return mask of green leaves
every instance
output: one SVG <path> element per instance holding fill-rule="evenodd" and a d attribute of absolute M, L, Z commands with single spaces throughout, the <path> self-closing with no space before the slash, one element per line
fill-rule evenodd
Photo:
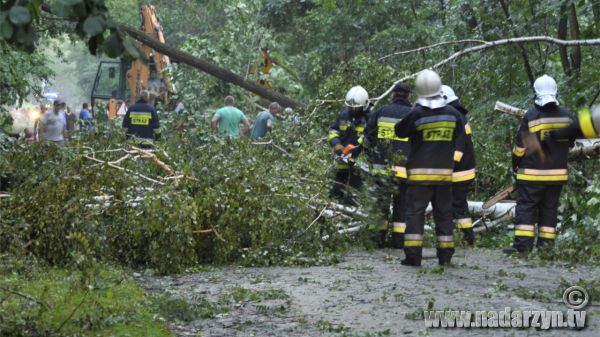
<path fill-rule="evenodd" d="M 112 58 L 117 58 L 125 51 L 122 40 L 120 36 L 117 32 L 113 32 L 105 40 L 102 46 L 104 53 L 108 56 Z"/>
<path fill-rule="evenodd" d="M 126 38 L 123 42 L 123 46 L 125 50 L 132 58 L 137 59 L 142 59 L 145 57 L 144 56 L 140 50 L 134 43 L 130 38 Z"/>
<path fill-rule="evenodd" d="M 57 0 L 52 3 L 50 13 L 44 8 L 46 16 L 53 16 L 53 20 L 46 22 L 42 22 L 42 0 L 25 0 L 2 5 L 0 13 L 0 40 L 4 40 L 17 47 L 31 53 L 35 50 L 38 35 L 36 31 L 41 28 L 40 25 L 44 25 L 43 30 L 51 30 L 55 33 L 57 25 L 59 31 L 77 34 L 82 40 L 87 41 L 88 48 L 91 54 L 96 55 L 99 51 L 104 52 L 111 58 L 124 57 L 130 59 L 143 58 L 143 54 L 139 50 L 131 41 L 122 38 L 114 21 L 110 19 L 106 6 L 102 0 Z M 46 26 L 50 25 L 50 29 Z"/>
<path fill-rule="evenodd" d="M 83 30 L 90 36 L 94 36 L 99 34 L 103 32 L 106 28 L 106 21 L 102 16 L 96 15 L 94 16 L 90 16 L 86 18 L 83 24 Z"/>

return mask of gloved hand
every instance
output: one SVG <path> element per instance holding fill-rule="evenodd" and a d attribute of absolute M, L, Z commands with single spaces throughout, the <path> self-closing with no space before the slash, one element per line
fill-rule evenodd
<path fill-rule="evenodd" d="M 511 170 L 511 181 L 513 185 L 516 184 L 517 171 L 515 170 Z"/>
<path fill-rule="evenodd" d="M 350 153 L 356 146 L 352 144 L 349 144 L 345 146 L 342 151 L 342 154 L 347 155 L 351 154 Z"/>
<path fill-rule="evenodd" d="M 348 156 L 353 158 L 357 158 L 362 151 L 362 146 L 360 145 L 356 145 L 349 144 L 344 148 L 343 153 L 344 154 Z"/>
<path fill-rule="evenodd" d="M 350 157 L 355 158 L 359 157 L 358 156 L 362 151 L 362 146 L 360 145 L 358 145 L 351 149 L 349 153 Z"/>
<path fill-rule="evenodd" d="M 334 153 L 338 155 L 341 155 L 344 149 L 344 146 L 340 143 L 338 143 L 334 145 L 333 148 Z"/>

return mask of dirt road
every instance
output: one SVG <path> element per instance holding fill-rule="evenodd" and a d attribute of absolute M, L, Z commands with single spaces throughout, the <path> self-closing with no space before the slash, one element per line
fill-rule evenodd
<path fill-rule="evenodd" d="M 232 267 L 211 269 L 205 272 L 169 277 L 138 277 L 149 292 L 167 294 L 172 298 L 183 298 L 202 314 L 185 322 L 170 318 L 170 326 L 178 336 L 255 336 L 260 337 L 281 336 L 528 336 L 542 333 L 532 328 L 527 329 L 477 328 L 472 329 L 452 328 L 426 328 L 422 310 L 502 310 L 506 307 L 516 310 L 567 310 L 561 298 L 564 289 L 579 280 L 590 282 L 600 280 L 600 267 L 583 266 L 569 268 L 562 264 L 505 257 L 498 251 L 476 249 L 467 251 L 459 250 L 454 258 L 455 266 L 443 269 L 437 266 L 434 250 L 426 250 L 427 257 L 422 268 L 408 268 L 400 265 L 401 252 L 390 250 L 368 252 L 364 251 L 347 254 L 342 263 L 331 266 L 300 268 L 240 268 Z M 600 336 L 600 308 L 597 303 L 587 307 L 586 328 L 582 330 L 554 329 L 543 332 L 545 336 Z"/>

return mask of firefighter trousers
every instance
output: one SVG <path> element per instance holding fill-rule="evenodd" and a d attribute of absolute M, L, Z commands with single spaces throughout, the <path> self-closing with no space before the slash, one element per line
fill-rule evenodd
<path fill-rule="evenodd" d="M 464 236 L 465 240 L 469 245 L 473 245 L 475 236 L 469 210 L 467 198 L 471 185 L 471 181 L 465 181 L 467 182 L 454 183 L 452 186 L 452 199 L 453 217 L 456 227 L 460 229 Z"/>
<path fill-rule="evenodd" d="M 398 249 L 403 249 L 404 234 L 406 229 L 406 182 L 397 178 L 387 177 L 376 177 L 376 198 L 377 202 L 380 207 L 383 220 L 381 224 L 368 226 L 373 231 L 372 236 L 374 242 L 381 247 L 385 246 L 385 242 L 389 228 L 390 204 L 392 204 L 391 225 L 391 247 Z"/>
<path fill-rule="evenodd" d="M 454 227 L 452 216 L 452 185 L 424 185 L 408 184 L 406 193 L 407 213 L 407 225 L 404 240 L 404 249 L 406 257 L 405 264 L 416 265 L 420 265 L 422 258 L 422 253 L 425 217 L 425 211 L 430 201 L 433 207 L 433 215 L 435 223 L 435 230 L 437 238 L 437 256 L 440 264 L 446 264 L 450 262 L 454 251 L 453 231 Z"/>
<path fill-rule="evenodd" d="M 554 242 L 556 235 L 557 216 L 560 196 L 562 189 L 562 185 L 525 184 L 519 182 L 516 210 L 516 223 L 514 241 L 513 247 L 520 252 L 531 251 L 534 245 L 535 233 L 535 224 L 538 223 L 538 233 L 537 246 L 539 247 Z"/>
<path fill-rule="evenodd" d="M 329 193 L 331 197 L 337 199 L 341 202 L 345 204 L 351 205 L 355 205 L 356 203 L 353 198 L 352 189 L 359 189 L 362 185 L 362 180 L 359 173 L 357 169 L 351 168 L 337 169 L 335 173 L 334 182 L 333 186 Z"/>

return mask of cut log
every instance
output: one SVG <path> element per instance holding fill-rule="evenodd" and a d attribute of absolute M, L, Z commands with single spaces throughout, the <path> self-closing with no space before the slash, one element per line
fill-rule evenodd
<path fill-rule="evenodd" d="M 516 203 L 507 201 L 497 203 L 488 209 L 484 209 L 483 206 L 484 202 L 478 201 L 469 201 L 468 204 L 470 213 L 474 216 L 485 217 L 491 220 L 495 220 L 503 217 L 507 215 L 513 219 L 515 210 Z M 432 212 L 432 208 L 431 203 L 427 208 L 426 212 L 428 214 Z"/>
<path fill-rule="evenodd" d="M 569 161 L 578 161 L 592 159 L 596 159 L 600 157 L 600 139 L 579 139 L 575 141 L 575 145 L 569 152 Z"/>
<path fill-rule="evenodd" d="M 490 221 L 485 223 L 481 222 L 482 226 L 477 226 L 474 230 L 477 232 L 482 232 L 488 229 L 513 219 L 515 215 L 515 211 L 516 203 L 508 201 L 498 203 L 487 209 L 483 209 L 483 202 L 477 201 L 468 201 L 469 209 L 472 216 L 476 216 L 484 218 Z M 349 234 L 357 232 L 368 225 L 359 221 L 349 222 L 348 226 L 337 231 L 337 235 Z M 430 204 L 427 208 L 426 213 L 429 214 L 432 212 L 432 207 Z M 328 235 L 324 235 L 321 240 L 326 240 L 331 237 Z M 431 226 L 425 226 L 426 229 L 431 230 Z"/>
<path fill-rule="evenodd" d="M 502 102 L 498 101 L 497 100 L 495 106 L 494 110 L 500 112 L 509 114 L 518 117 L 522 117 L 526 114 L 526 110 L 518 108 Z"/>

